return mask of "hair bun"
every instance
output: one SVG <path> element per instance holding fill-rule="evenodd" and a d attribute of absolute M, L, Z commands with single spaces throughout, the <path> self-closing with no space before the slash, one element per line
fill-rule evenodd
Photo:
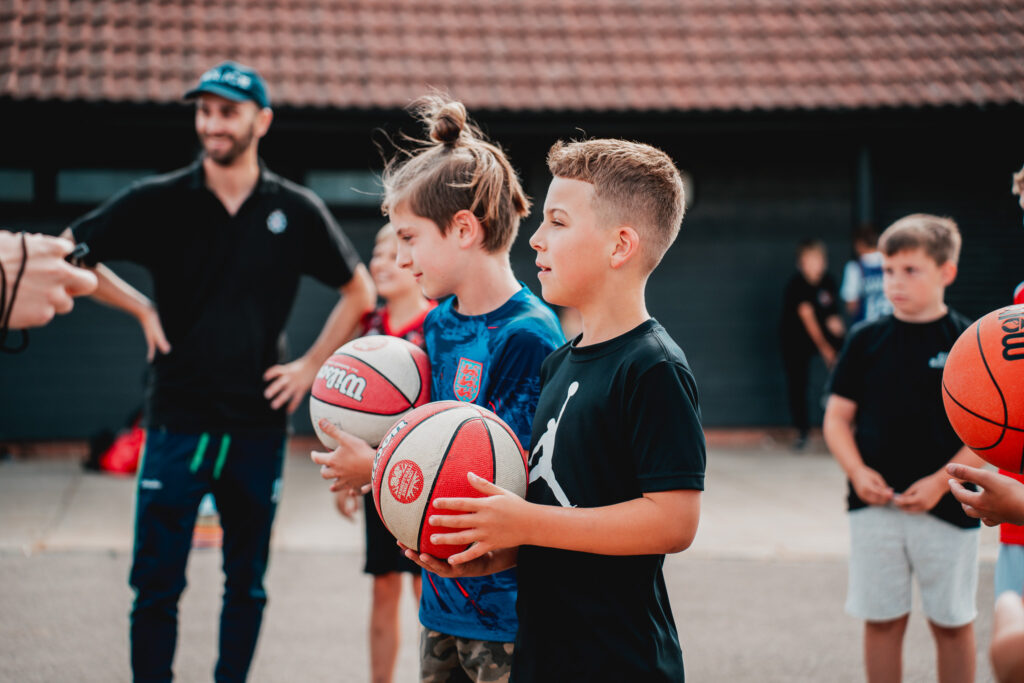
<path fill-rule="evenodd" d="M 447 146 L 455 146 L 460 138 L 467 122 L 467 111 L 461 102 L 441 100 L 435 103 L 439 106 L 429 115 L 429 135 L 431 139 Z"/>

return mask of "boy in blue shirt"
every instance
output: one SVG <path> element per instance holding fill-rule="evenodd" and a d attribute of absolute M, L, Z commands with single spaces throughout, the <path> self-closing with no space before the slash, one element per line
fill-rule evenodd
<path fill-rule="evenodd" d="M 431 140 L 418 153 L 394 160 L 384 172 L 385 208 L 399 238 L 398 265 L 411 270 L 426 297 L 445 300 L 425 318 L 424 330 L 432 377 L 431 399 L 473 402 L 492 410 L 510 426 L 525 448 L 529 448 L 531 426 L 540 390 L 540 367 L 547 355 L 565 341 L 554 312 L 515 278 L 508 255 L 521 219 L 529 212 L 529 202 L 506 156 L 471 124 L 461 103 L 430 96 L 421 100 L 418 113 L 428 127 Z M 420 608 L 421 634 L 421 679 L 425 681 L 505 681 L 509 675 L 518 623 L 515 610 L 517 582 L 514 568 L 490 575 L 470 578 L 444 578 L 425 570 Z M 337 488 L 368 483 L 374 451 L 349 435 L 341 435 L 339 449 L 329 455 L 315 456 L 325 478 L 338 478 Z"/>

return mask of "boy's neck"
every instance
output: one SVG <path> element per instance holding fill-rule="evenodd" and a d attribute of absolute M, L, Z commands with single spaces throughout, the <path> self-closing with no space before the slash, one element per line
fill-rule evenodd
<path fill-rule="evenodd" d="M 415 320 L 430 307 L 429 301 L 417 289 L 406 294 L 385 299 L 385 308 L 387 312 L 389 325 L 394 332 L 402 329 Z"/>
<path fill-rule="evenodd" d="M 602 296 L 592 298 L 590 302 L 578 306 L 582 323 L 582 336 L 577 346 L 588 346 L 610 340 L 629 332 L 650 319 L 645 303 L 644 286 L 638 287 L 624 287 L 614 290 L 608 291 Z"/>
<path fill-rule="evenodd" d="M 460 314 L 468 316 L 482 315 L 498 309 L 522 288 L 512 271 L 507 251 L 497 254 L 488 254 L 476 260 L 464 271 L 462 280 L 453 293 L 457 299 L 455 307 Z"/>
<path fill-rule="evenodd" d="M 918 312 L 910 314 L 902 312 L 894 307 L 893 316 L 902 322 L 920 324 L 934 322 L 944 317 L 948 312 L 948 307 L 943 300 L 936 305 Z"/>

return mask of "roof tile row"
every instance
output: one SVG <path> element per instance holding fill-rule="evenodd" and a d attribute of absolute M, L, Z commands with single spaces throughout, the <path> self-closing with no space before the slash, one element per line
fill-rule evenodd
<path fill-rule="evenodd" d="M 472 107 L 517 110 L 696 110 L 968 105 L 1024 103 L 1024 4 L 995 0 L 515 0 L 155 0 L 11 0 L 0 9 L 0 97 L 174 102 L 212 63 L 229 58 L 252 64 L 267 76 L 275 103 L 297 106 L 354 108 L 402 106 L 431 86 L 445 88 Z"/>

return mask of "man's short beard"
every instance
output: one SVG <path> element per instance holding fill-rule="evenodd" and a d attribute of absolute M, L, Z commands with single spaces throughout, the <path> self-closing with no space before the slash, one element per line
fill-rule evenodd
<path fill-rule="evenodd" d="M 252 143 L 254 136 L 254 123 L 244 136 L 234 141 L 228 150 L 217 155 L 211 153 L 207 150 L 205 155 L 218 165 L 225 167 L 231 166 L 248 148 Z"/>

